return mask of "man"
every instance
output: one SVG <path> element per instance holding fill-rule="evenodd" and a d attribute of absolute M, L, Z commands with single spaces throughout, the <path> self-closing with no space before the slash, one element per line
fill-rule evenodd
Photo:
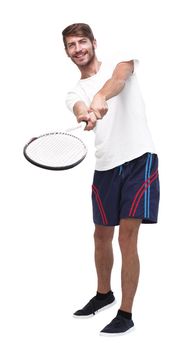
<path fill-rule="evenodd" d="M 95 50 L 97 45 L 92 30 L 87 24 L 77 23 L 69 26 L 62 32 L 65 49 L 68 56 L 78 68 L 81 74 L 81 78 L 73 90 L 67 94 L 67 105 L 77 118 L 78 122 L 86 121 L 86 130 L 94 130 L 95 134 L 96 158 L 96 163 L 92 189 L 93 218 L 95 226 L 94 240 L 95 244 L 95 260 L 98 282 L 96 295 L 81 309 L 74 313 L 74 316 L 80 318 L 95 315 L 96 312 L 112 305 L 115 300 L 110 284 L 113 261 L 112 241 L 115 226 L 119 225 L 119 242 L 122 258 L 121 283 L 122 291 L 122 298 L 120 307 L 116 316 L 99 334 L 104 335 L 124 334 L 132 329 L 134 325 L 132 318 L 132 306 L 138 283 L 140 269 L 137 248 L 138 231 L 141 223 L 157 223 L 159 196 L 158 161 L 146 120 L 143 100 L 138 86 L 135 69 L 137 64 L 134 57 L 125 57 L 116 63 L 114 59 L 107 64 L 98 60 Z"/>

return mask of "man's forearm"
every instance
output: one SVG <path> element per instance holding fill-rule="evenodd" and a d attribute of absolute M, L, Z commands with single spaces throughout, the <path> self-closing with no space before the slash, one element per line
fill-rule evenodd
<path fill-rule="evenodd" d="M 107 113 L 108 109 L 107 101 L 113 97 L 118 95 L 122 91 L 125 86 L 126 82 L 129 77 L 133 72 L 134 68 L 134 63 L 133 61 L 129 61 L 127 62 L 122 62 L 117 65 L 110 79 L 108 79 L 101 89 L 97 92 L 92 101 L 90 107 L 91 110 L 93 110 L 98 120 L 99 119 L 100 119 Z"/>
<path fill-rule="evenodd" d="M 133 61 L 130 61 L 126 62 L 122 62 L 117 65 L 113 73 L 111 78 L 108 80 L 106 82 L 103 86 L 98 92 L 97 94 L 103 97 L 106 101 L 115 96 L 119 94 L 123 89 L 129 76 L 133 73 L 134 67 L 134 63 Z"/>
<path fill-rule="evenodd" d="M 88 108 L 84 102 L 83 101 L 80 101 L 76 102 L 73 108 L 73 111 L 78 121 L 79 116 L 83 115 L 87 115 L 88 113 Z"/>
<path fill-rule="evenodd" d="M 104 85 L 97 93 L 97 95 L 103 96 L 101 97 L 105 99 L 105 101 L 106 101 L 115 96 L 119 94 L 123 89 L 125 85 L 125 80 L 121 80 L 113 78 L 112 78 L 108 80 L 107 81 Z"/>

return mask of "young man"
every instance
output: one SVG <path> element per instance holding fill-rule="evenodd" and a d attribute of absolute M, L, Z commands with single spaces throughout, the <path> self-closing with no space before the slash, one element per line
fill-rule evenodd
<path fill-rule="evenodd" d="M 132 329 L 134 325 L 132 318 L 132 306 L 138 283 L 139 275 L 139 259 L 137 249 L 137 241 L 139 228 L 141 223 L 157 223 L 159 196 L 158 161 L 146 120 L 143 100 L 138 86 L 135 69 L 136 65 L 135 57 L 124 57 L 116 63 L 114 59 L 107 64 L 99 61 L 96 55 L 96 42 L 91 29 L 87 24 L 77 23 L 69 26 L 62 32 L 65 49 L 68 56 L 80 71 L 81 77 L 74 89 L 67 94 L 67 105 L 77 118 L 78 122 L 86 121 L 86 130 L 94 130 L 95 134 L 96 158 L 96 164 L 92 189 L 93 216 L 95 227 L 94 239 L 95 243 L 95 260 L 98 282 L 96 295 L 81 309 L 74 313 L 74 316 L 79 318 L 92 316 L 98 311 L 112 305 L 115 300 L 110 284 L 113 261 L 112 241 L 115 226 L 119 225 L 119 242 L 122 258 L 121 283 L 122 291 L 122 298 L 120 307 L 116 316 L 99 334 L 104 335 L 123 334 Z"/>

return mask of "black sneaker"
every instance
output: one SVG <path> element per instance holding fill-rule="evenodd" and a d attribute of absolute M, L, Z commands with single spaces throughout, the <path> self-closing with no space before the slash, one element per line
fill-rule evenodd
<path fill-rule="evenodd" d="M 96 296 L 91 299 L 81 310 L 76 311 L 73 315 L 74 317 L 81 318 L 85 318 L 90 317 L 94 315 L 99 311 L 101 311 L 109 307 L 115 303 L 115 298 L 112 291 L 110 293 L 105 299 L 101 300 L 97 299 Z"/>
<path fill-rule="evenodd" d="M 133 329 L 134 325 L 133 321 L 130 319 L 128 319 L 118 314 L 117 315 L 100 333 L 100 335 L 108 336 L 121 335 L 122 335 L 129 332 Z"/>

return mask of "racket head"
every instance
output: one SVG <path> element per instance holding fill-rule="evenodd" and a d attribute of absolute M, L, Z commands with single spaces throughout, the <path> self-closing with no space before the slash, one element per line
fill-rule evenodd
<path fill-rule="evenodd" d="M 87 148 L 83 141 L 79 138 L 73 135 L 66 132 L 54 132 L 52 133 L 47 133 L 33 138 L 24 146 L 23 151 L 24 157 L 32 164 L 41 168 L 51 170 L 66 170 L 74 167 L 83 161 L 86 156 L 87 152 Z"/>

